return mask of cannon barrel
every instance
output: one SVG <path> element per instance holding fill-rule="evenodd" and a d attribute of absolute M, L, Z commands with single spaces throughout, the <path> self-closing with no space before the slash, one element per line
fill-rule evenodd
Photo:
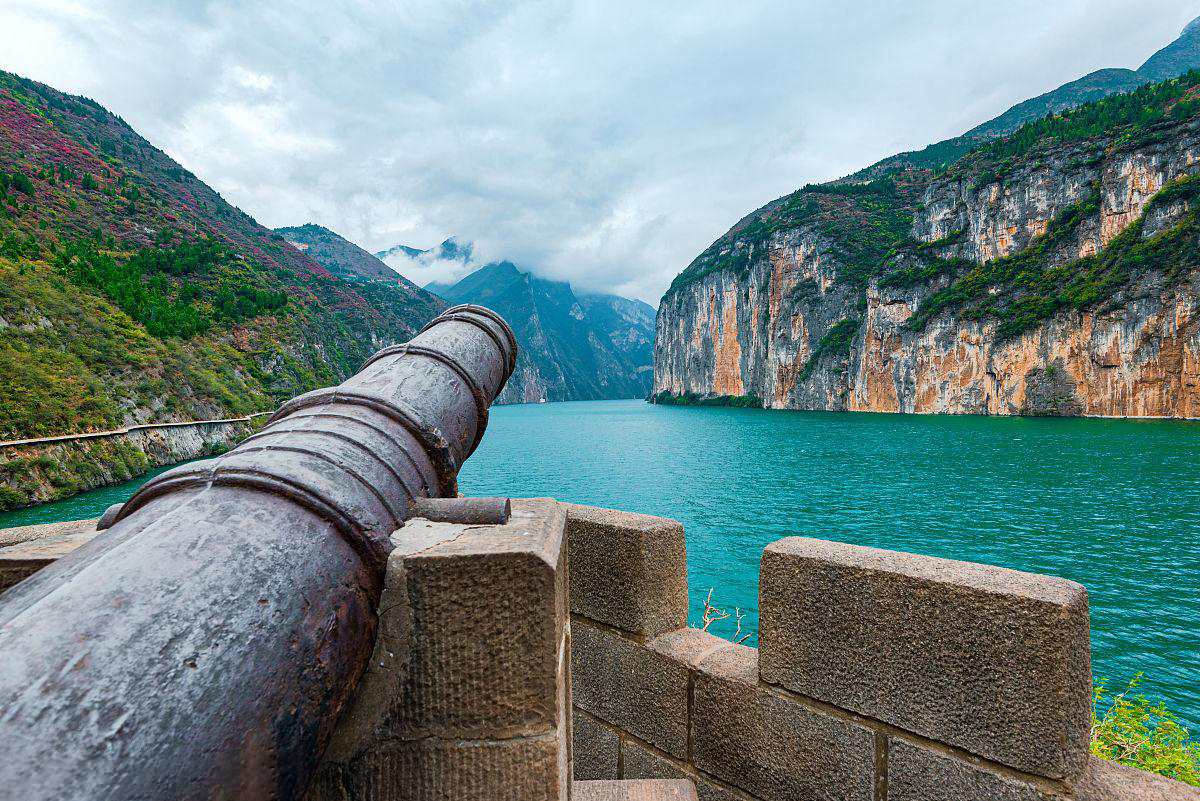
<path fill-rule="evenodd" d="M 390 534 L 403 523 L 415 498 L 455 496 L 457 470 L 483 436 L 489 407 L 516 365 L 516 342 L 507 324 L 491 310 L 469 305 L 449 308 L 407 344 L 385 348 L 342 385 L 305 394 L 285 404 L 261 431 L 221 457 L 180 466 L 149 481 L 122 506 L 109 530 L 0 597 L 0 795 L 24 799 L 283 799 L 303 796 L 339 714 L 371 653 Z"/>

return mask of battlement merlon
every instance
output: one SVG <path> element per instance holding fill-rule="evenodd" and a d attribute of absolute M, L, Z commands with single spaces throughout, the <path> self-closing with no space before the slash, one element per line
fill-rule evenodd
<path fill-rule="evenodd" d="M 571 577 L 575 779 L 691 778 L 704 799 L 771 801 L 786 798 L 833 798 L 869 801 L 1105 799 L 1132 801 L 1200 801 L 1200 789 L 1089 756 L 1091 681 L 1087 590 L 1070 580 L 983 565 L 798 537 L 783 539 L 765 547 L 761 564 L 759 649 L 736 644 L 675 622 L 686 615 L 686 553 L 682 527 L 672 520 L 569 505 L 567 521 Z"/>

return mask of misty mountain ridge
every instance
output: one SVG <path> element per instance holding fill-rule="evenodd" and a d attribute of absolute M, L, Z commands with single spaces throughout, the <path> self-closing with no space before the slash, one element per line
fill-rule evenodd
<path fill-rule="evenodd" d="M 453 235 L 435 247 L 423 249 L 400 244 L 373 254 L 377 259 L 390 264 L 389 260 L 412 261 L 424 264 L 432 264 L 436 262 L 458 262 L 466 265 L 473 261 L 473 243 L 469 242 L 462 243 Z"/>
<path fill-rule="evenodd" d="M 537 277 L 506 260 L 479 265 L 474 260 L 474 244 L 452 236 L 431 249 L 397 245 L 373 255 L 326 228 L 311 224 L 277 229 L 276 233 L 338 277 L 369 283 L 384 282 L 397 285 L 409 296 L 408 305 L 427 307 L 433 315 L 448 304 L 476 303 L 496 310 L 512 324 L 521 348 L 516 372 L 497 402 L 504 403 L 644 397 L 651 389 L 655 309 L 641 301 L 607 294 L 575 292 L 569 283 Z M 450 262 L 468 273 L 450 280 L 433 280 L 420 289 L 397 271 L 403 269 L 436 269 Z"/>
<path fill-rule="evenodd" d="M 444 302 L 438 297 L 419 287 L 386 263 L 328 228 L 311 223 L 299 226 L 274 229 L 286 242 L 307 255 L 337 277 L 350 282 L 377 282 L 391 285 L 393 294 L 408 306 L 431 318 L 445 308 Z"/>
<path fill-rule="evenodd" d="M 542 278 L 520 269 L 508 260 L 485 264 L 456 282 L 430 282 L 425 288 L 452 303 L 475 303 L 494 309 L 512 324 L 520 349 L 517 368 L 498 401 L 504 403 L 646 397 L 651 387 L 655 309 L 644 302 L 607 294 L 575 292 L 568 282 Z"/>

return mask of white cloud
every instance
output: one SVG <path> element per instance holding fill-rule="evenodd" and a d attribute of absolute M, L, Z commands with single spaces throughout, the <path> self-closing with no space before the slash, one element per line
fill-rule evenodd
<path fill-rule="evenodd" d="M 699 252 L 748 211 L 805 183 L 836 177 L 888 155 L 959 133 L 1019 101 L 1103 66 L 1135 66 L 1174 37 L 1200 6 L 1171 0 L 1019 0 L 982 4 L 964 0 L 772 2 L 474 2 L 314 2 L 254 5 L 220 0 L 97 0 L 91 3 L 8 0 L 0 9 L 5 45 L 0 66 L 100 101 L 235 203 L 269 226 L 320 223 L 375 251 L 400 243 L 428 248 L 453 233 L 476 242 L 479 253 L 502 255 L 546 275 L 655 302 L 674 276 Z M 414 264 L 411 277 L 420 283 L 432 265 Z"/>
<path fill-rule="evenodd" d="M 414 256 L 401 253 L 392 253 L 383 259 L 385 263 L 418 285 L 423 286 L 435 281 L 443 283 L 455 283 L 480 266 L 480 262 L 466 262 L 455 260 L 432 258 L 425 256 Z"/>

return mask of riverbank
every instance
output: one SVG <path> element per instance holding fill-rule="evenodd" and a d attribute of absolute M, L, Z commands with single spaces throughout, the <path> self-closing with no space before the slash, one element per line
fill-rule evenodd
<path fill-rule="evenodd" d="M 0 512 L 64 499 L 95 488 L 118 484 L 143 475 L 154 468 L 224 452 L 258 429 L 270 413 L 266 412 L 239 418 L 139 425 L 115 430 L 12 441 L 0 443 Z"/>
<path fill-rule="evenodd" d="M 60 500 L 0 512 L 0 529 L 4 529 L 99 518 L 108 507 L 115 503 L 123 503 L 139 488 L 152 478 L 179 465 L 179 462 L 150 469 L 140 475 L 119 483 L 94 488 Z"/>

